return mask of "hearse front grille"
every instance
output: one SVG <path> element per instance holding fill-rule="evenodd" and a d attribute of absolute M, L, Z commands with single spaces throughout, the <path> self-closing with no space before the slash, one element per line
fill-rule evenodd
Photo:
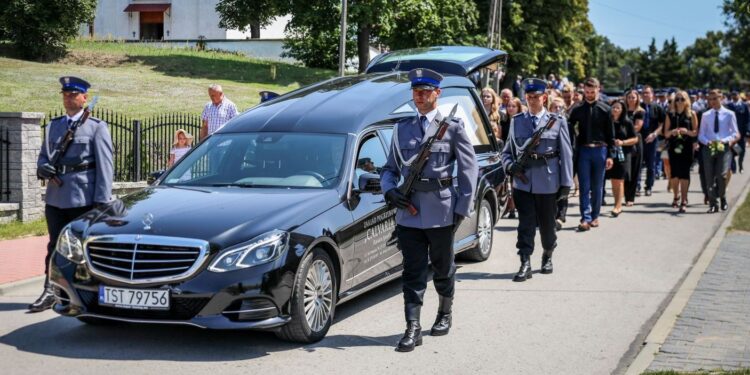
<path fill-rule="evenodd" d="M 188 278 L 200 268 L 208 256 L 208 245 L 207 241 L 173 237 L 142 235 L 116 235 L 90 238 L 85 243 L 86 255 L 91 273 L 103 277 L 132 284 L 138 284 L 179 281 Z"/>

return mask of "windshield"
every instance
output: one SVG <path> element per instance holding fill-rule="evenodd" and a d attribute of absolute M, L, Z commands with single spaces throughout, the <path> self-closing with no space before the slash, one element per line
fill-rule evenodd
<path fill-rule="evenodd" d="M 290 133 L 264 133 L 237 133 L 215 134 L 182 159 L 163 180 L 163 184 L 178 186 L 218 186 L 251 187 L 313 188 L 328 188 L 336 185 L 340 178 L 346 143 L 345 135 Z"/>

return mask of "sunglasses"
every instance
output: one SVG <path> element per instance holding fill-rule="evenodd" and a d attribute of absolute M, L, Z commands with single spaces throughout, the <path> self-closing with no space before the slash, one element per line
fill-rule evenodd
<path fill-rule="evenodd" d="M 673 100 L 676 102 L 683 102 L 686 100 L 683 98 L 679 97 Z"/>

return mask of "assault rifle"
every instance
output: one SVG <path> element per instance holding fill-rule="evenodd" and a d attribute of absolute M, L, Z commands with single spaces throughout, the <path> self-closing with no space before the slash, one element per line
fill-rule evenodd
<path fill-rule="evenodd" d="M 89 117 L 96 104 L 98 97 L 94 97 L 93 99 L 85 109 L 82 115 L 78 120 L 71 124 L 58 145 L 55 149 L 49 164 L 57 168 L 62 158 L 68 149 L 74 138 L 75 133 L 78 127 L 85 123 Z M 62 186 L 63 182 L 57 175 L 53 175 L 49 180 L 53 184 L 57 186 Z"/>
<path fill-rule="evenodd" d="M 423 170 L 431 154 L 431 147 L 434 142 L 442 139 L 457 110 L 458 104 L 455 104 L 448 117 L 442 119 L 435 134 L 428 138 L 426 142 L 423 144 L 415 161 L 411 164 L 409 173 L 402 185 L 398 187 L 399 191 L 408 198 L 410 198 L 414 184 L 421 179 Z M 411 203 L 407 208 L 408 212 L 413 216 L 417 215 L 418 211 Z"/>
<path fill-rule="evenodd" d="M 552 128 L 557 120 L 556 116 L 550 116 L 545 125 L 534 131 L 533 135 L 522 145 L 523 152 L 517 158 L 516 163 L 522 166 L 525 171 L 534 149 L 538 146 L 541 141 L 541 137 L 544 132 Z M 513 177 L 517 178 L 525 184 L 528 183 L 528 180 L 522 171 L 515 174 Z"/>

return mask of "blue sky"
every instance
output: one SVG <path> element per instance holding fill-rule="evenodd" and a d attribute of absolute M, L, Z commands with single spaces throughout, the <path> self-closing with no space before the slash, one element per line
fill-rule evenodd
<path fill-rule="evenodd" d="M 692 44 L 697 37 L 705 36 L 706 31 L 717 30 L 725 30 L 724 17 L 721 11 L 722 0 L 630 0 L 626 1 L 604 0 L 589 0 L 589 18 L 598 34 L 606 36 L 615 44 L 626 49 L 638 47 L 644 50 L 649 46 L 652 37 L 656 39 L 657 48 L 661 49 L 664 40 L 670 39 L 674 36 L 680 50 Z"/>

